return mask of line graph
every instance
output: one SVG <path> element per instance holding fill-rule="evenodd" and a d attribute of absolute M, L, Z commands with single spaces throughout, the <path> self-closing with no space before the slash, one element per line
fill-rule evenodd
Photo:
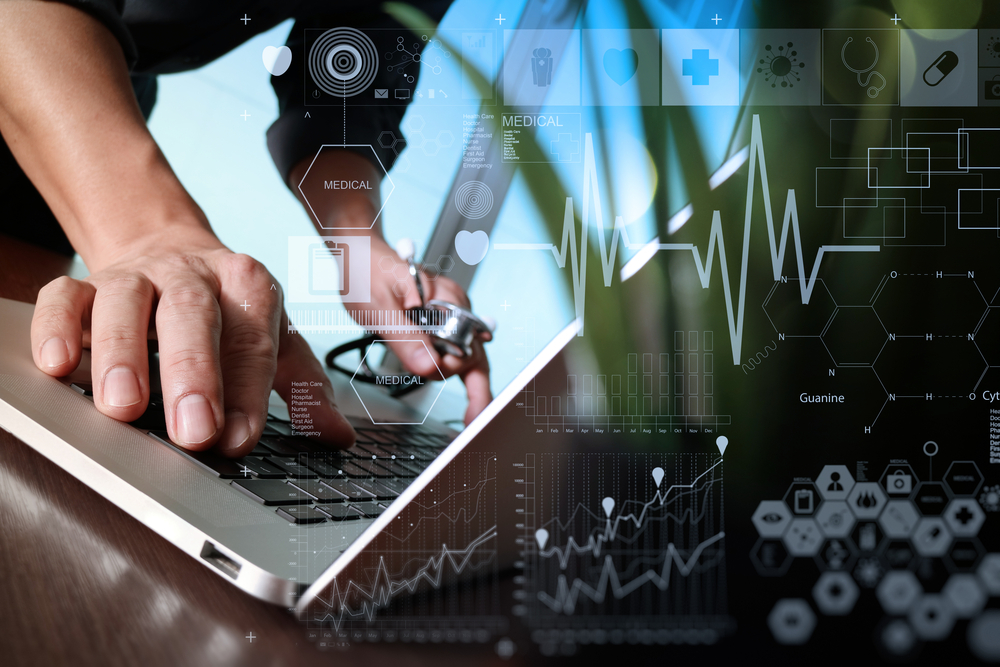
<path fill-rule="evenodd" d="M 309 615 L 308 625 L 335 635 L 341 641 L 439 641 L 452 642 L 485 641 L 499 632 L 505 622 L 500 611 L 497 507 L 497 452 L 463 451 L 413 498 L 392 519 L 331 583 L 323 589 Z M 308 543 L 300 547 L 319 564 L 330 562 L 350 545 L 341 535 L 312 533 Z"/>
<path fill-rule="evenodd" d="M 328 598 L 321 602 L 330 610 L 314 619 L 321 623 L 329 622 L 336 629 L 340 628 L 346 620 L 354 619 L 373 620 L 379 610 L 387 606 L 394 597 L 403 592 L 414 593 L 423 582 L 436 589 L 441 587 L 446 565 L 450 565 L 452 574 L 459 575 L 468 569 L 477 570 L 495 563 L 495 550 L 483 556 L 480 552 L 480 547 L 495 539 L 497 534 L 495 525 L 461 549 L 451 549 L 445 543 L 439 552 L 422 563 L 415 573 L 409 576 L 390 573 L 385 557 L 381 557 L 370 582 L 364 583 L 353 580 L 347 582 L 342 591 L 339 583 L 335 580 Z"/>
<path fill-rule="evenodd" d="M 612 283 L 619 245 L 648 260 L 658 251 L 687 251 L 691 253 L 703 289 L 709 289 L 716 253 L 718 254 L 732 349 L 734 365 L 740 365 L 753 207 L 757 165 L 759 161 L 762 192 L 774 280 L 780 280 L 791 229 L 803 305 L 808 304 L 825 254 L 851 252 L 879 252 L 879 245 L 823 245 L 818 248 L 810 272 L 806 271 L 794 188 L 788 190 L 780 235 L 776 236 L 759 115 L 754 114 L 752 123 L 738 299 L 736 311 L 734 307 L 721 214 L 717 209 L 713 213 L 709 236 L 707 257 L 703 261 L 699 246 L 689 243 L 660 243 L 658 237 L 647 243 L 631 243 L 622 217 L 616 215 L 609 248 L 604 230 L 603 215 L 591 132 L 585 136 L 584 176 L 580 239 L 578 243 L 572 196 L 567 197 L 560 246 L 549 243 L 494 243 L 494 249 L 504 251 L 551 251 L 559 268 L 565 268 L 568 254 L 570 259 L 576 316 L 585 322 L 586 284 L 591 199 L 593 200 L 595 221 L 605 288 Z M 632 274 L 638 269 L 630 267 L 627 276 Z M 582 326 L 578 335 L 585 334 Z"/>
<path fill-rule="evenodd" d="M 591 552 L 594 558 L 600 557 L 602 545 L 614 541 L 619 534 L 619 528 L 622 523 L 629 523 L 638 529 L 642 529 L 646 522 L 650 508 L 666 505 L 668 497 L 672 496 L 674 491 L 692 491 L 696 489 L 700 481 L 708 479 L 710 484 L 715 479 L 708 476 L 723 462 L 721 456 L 717 462 L 703 472 L 691 484 L 675 484 L 664 490 L 658 489 L 652 500 L 642 505 L 640 513 L 619 514 L 612 520 L 608 516 L 604 531 L 595 535 L 590 535 L 586 542 L 579 544 L 571 535 L 564 547 L 552 547 L 546 550 L 541 543 L 548 540 L 549 531 L 544 527 L 536 531 L 536 540 L 540 542 L 540 556 L 547 558 L 557 556 L 561 569 L 566 569 L 569 558 L 573 555 Z M 590 509 L 579 504 L 564 525 L 557 517 L 549 522 L 563 528 L 574 524 L 577 513 L 582 512 L 598 518 Z M 686 508 L 681 516 L 666 514 L 677 522 L 700 518 L 692 516 L 694 508 Z M 654 473 L 658 469 L 662 475 L 662 468 L 654 468 Z M 544 534 L 545 540 L 538 539 Z"/>
<path fill-rule="evenodd" d="M 544 592 L 539 592 L 538 596 L 541 601 L 554 611 L 561 611 L 566 614 L 573 614 L 580 594 L 584 595 L 597 604 L 604 602 L 609 585 L 615 598 L 620 600 L 650 582 L 661 591 L 665 591 L 669 588 L 672 572 L 674 567 L 681 576 L 686 577 L 691 574 L 705 549 L 724 538 L 726 533 L 721 532 L 698 544 L 686 562 L 673 543 L 669 544 L 664 554 L 662 570 L 657 572 L 649 568 L 641 575 L 622 585 L 613 558 L 609 555 L 605 557 L 603 567 L 597 586 L 591 586 L 581 579 L 575 579 L 571 585 L 563 574 L 559 576 L 556 594 L 551 596 Z"/>
<path fill-rule="evenodd" d="M 723 457 L 726 441 L 713 453 L 531 453 L 517 470 L 523 498 L 521 552 L 524 583 L 514 610 L 544 640 L 550 633 L 560 641 L 590 641 L 586 637 L 597 629 L 608 632 L 637 628 L 658 631 L 697 627 L 705 642 L 715 641 L 732 628 L 727 610 L 723 489 Z"/>

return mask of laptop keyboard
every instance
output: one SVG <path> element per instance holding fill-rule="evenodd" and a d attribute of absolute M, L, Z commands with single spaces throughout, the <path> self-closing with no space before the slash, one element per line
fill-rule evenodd
<path fill-rule="evenodd" d="M 153 397 L 146 412 L 132 424 L 166 446 L 173 448 L 208 472 L 226 481 L 234 490 L 267 507 L 274 507 L 277 514 L 291 523 L 308 525 L 376 518 L 448 444 L 453 436 L 424 425 L 374 425 L 367 421 L 349 418 L 357 433 L 356 445 L 347 450 L 332 449 L 311 439 L 294 435 L 288 422 L 269 415 L 262 437 L 249 454 L 242 459 L 229 459 L 212 451 L 192 452 L 172 443 L 167 433 L 161 397 Z M 92 400 L 91 386 L 76 382 L 72 388 Z"/>

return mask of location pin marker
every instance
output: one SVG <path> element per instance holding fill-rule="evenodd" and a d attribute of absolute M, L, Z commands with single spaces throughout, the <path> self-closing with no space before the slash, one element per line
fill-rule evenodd
<path fill-rule="evenodd" d="M 720 452 L 720 455 L 724 455 L 726 449 L 729 443 L 727 436 L 719 436 L 716 441 L 717 446 Z"/>
<path fill-rule="evenodd" d="M 539 547 L 539 550 L 543 550 L 547 541 L 549 536 L 549 532 L 546 529 L 542 528 L 535 531 L 535 537 Z"/>
<path fill-rule="evenodd" d="M 603 508 L 608 518 L 610 518 L 610 515 L 615 505 L 614 499 L 610 497 L 605 497 L 602 502 Z"/>
<path fill-rule="evenodd" d="M 657 467 L 652 470 L 652 476 L 654 479 L 656 485 L 658 489 L 661 484 L 662 480 L 664 476 L 664 472 L 662 468 Z"/>

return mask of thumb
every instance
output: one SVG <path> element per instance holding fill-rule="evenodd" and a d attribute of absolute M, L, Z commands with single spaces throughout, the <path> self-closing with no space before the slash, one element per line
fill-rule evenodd
<path fill-rule="evenodd" d="M 287 316 L 283 313 L 276 373 L 273 388 L 287 404 L 293 420 L 293 428 L 326 443 L 346 449 L 354 445 L 356 434 L 352 426 L 337 408 L 333 388 L 321 365 L 301 335 L 288 334 Z"/>

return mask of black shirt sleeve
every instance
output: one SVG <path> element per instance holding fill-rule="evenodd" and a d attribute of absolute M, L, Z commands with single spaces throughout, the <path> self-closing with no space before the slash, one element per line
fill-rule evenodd
<path fill-rule="evenodd" d="M 303 159 L 314 156 L 323 144 L 358 144 L 359 148 L 349 148 L 372 162 L 381 171 L 390 169 L 403 145 L 400 123 L 406 108 L 404 104 L 394 104 L 396 89 L 409 89 L 411 99 L 415 84 L 407 82 L 404 75 L 397 70 L 389 72 L 382 58 L 385 53 L 396 51 L 397 37 L 405 35 L 412 40 L 413 34 L 383 13 L 350 16 L 342 14 L 296 21 L 286 43 L 292 52 L 292 61 L 287 73 L 271 79 L 279 104 L 279 117 L 267 131 L 267 144 L 273 160 L 286 185 L 292 168 Z M 306 72 L 305 29 L 328 29 L 340 26 L 351 26 L 364 31 L 373 41 L 380 60 L 378 72 L 371 86 L 356 96 L 348 99 L 346 105 L 324 106 L 305 105 L 305 99 L 308 76 Z M 424 5 L 436 21 L 447 10 L 448 2 L 431 3 Z M 376 104 L 374 94 L 376 88 L 387 89 L 392 98 L 389 104 Z"/>
<path fill-rule="evenodd" d="M 108 28 L 121 45 L 129 70 L 133 68 L 138 58 L 138 52 L 133 39 L 123 19 L 123 15 L 125 0 L 58 0 L 66 4 L 75 7 L 91 15 Z"/>

